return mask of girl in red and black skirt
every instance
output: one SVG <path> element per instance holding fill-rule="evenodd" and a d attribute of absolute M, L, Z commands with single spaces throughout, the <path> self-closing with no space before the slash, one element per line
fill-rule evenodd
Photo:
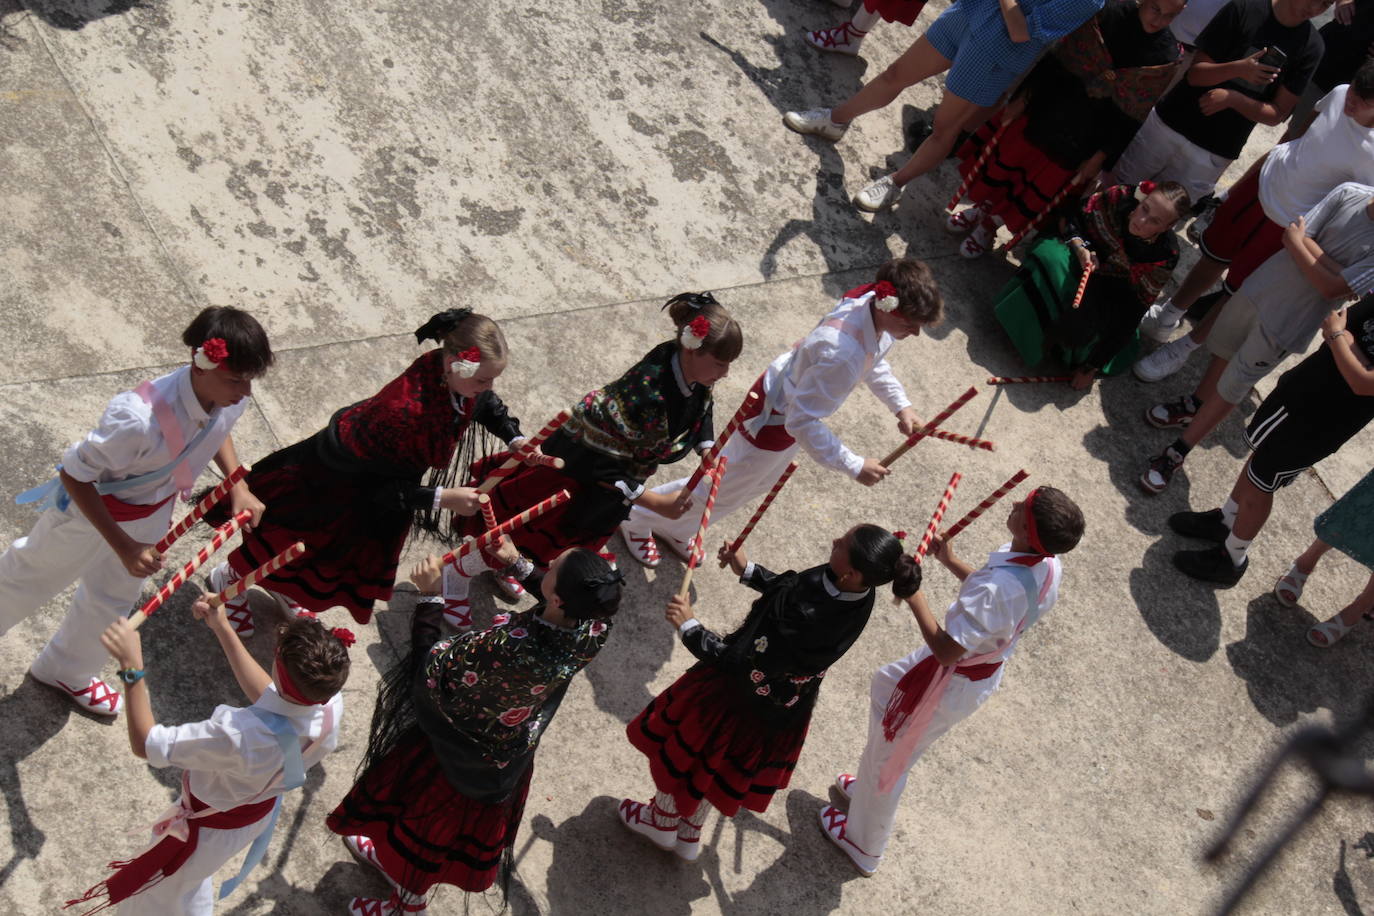
<path fill-rule="evenodd" d="M 741 327 L 709 293 L 683 293 L 664 304 L 675 327 L 674 338 L 655 347 L 617 380 L 584 396 L 572 410 L 572 417 L 543 444 L 543 451 L 566 462 L 562 470 L 546 465 L 524 467 L 504 479 L 489 493 L 498 521 L 506 520 L 565 488 L 573 498 L 515 531 L 512 536 L 518 550 L 541 568 L 566 548 L 576 546 L 600 552 L 635 504 L 670 518 L 678 518 L 692 507 L 690 491 L 662 495 L 645 487 L 660 464 L 676 462 L 693 451 L 702 452 L 712 444 L 712 385 L 724 377 L 744 346 Z M 490 567 L 491 561 L 474 550 L 446 572 L 444 590 L 448 620 L 460 624 L 457 614 L 465 613 L 470 579 Z M 472 481 L 481 481 L 508 456 L 500 453 L 472 467 Z M 469 533 L 480 533 L 480 518 L 468 522 Z"/>
<path fill-rule="evenodd" d="M 473 488 L 452 486 L 457 472 L 490 451 L 483 429 L 508 444 L 521 440 L 519 424 L 491 388 L 507 365 L 508 347 L 495 321 L 464 308 L 441 312 L 416 331 L 417 342 L 433 339 L 442 346 L 421 356 L 373 397 L 337 411 L 324 430 L 257 463 L 247 478 L 249 485 L 271 508 L 227 560 L 209 573 L 209 586 L 217 592 L 299 540 L 307 546 L 307 558 L 268 577 L 262 584 L 290 607 L 321 611 L 341 604 L 360 623 L 369 622 L 375 600 L 390 600 L 399 557 L 413 523 L 438 534 L 441 509 L 468 516 L 478 509 Z M 253 623 L 245 595 L 225 606 L 240 636 L 252 635 Z"/>
<path fill-rule="evenodd" d="M 509 877 L 513 847 L 533 772 L 534 755 L 574 676 L 603 648 L 620 601 L 623 577 L 592 551 L 572 549 L 556 558 L 541 583 L 540 603 L 528 611 L 497 617 L 488 629 L 438 640 L 442 603 L 438 597 L 422 598 L 413 618 L 411 658 L 388 673 L 379 692 L 368 749 L 356 784 L 326 821 L 357 859 L 379 870 L 392 886 L 390 899 L 353 899 L 349 913 L 371 916 L 424 912 L 427 893 L 439 883 L 478 893 Z M 440 558 L 432 557 L 417 566 L 411 576 L 423 595 L 436 593 L 440 582 Z"/>
<path fill-rule="evenodd" d="M 718 559 L 739 575 L 742 583 L 762 592 L 741 627 L 723 639 L 697 621 L 689 603 L 677 596 L 670 602 L 666 619 L 678 626 L 682 641 L 700 661 L 657 697 L 626 727 L 630 743 L 647 756 L 657 795 L 647 804 L 624 798 L 617 812 L 621 822 L 630 830 L 689 861 L 698 857 L 700 832 L 711 806 L 732 817 L 741 807 L 764 812 L 776 791 L 788 785 L 808 730 L 811 713 L 827 669 L 846 653 L 863 631 L 874 604 L 874 587 L 891 582 L 896 597 L 907 598 L 920 588 L 920 566 L 903 551 L 900 539 L 880 527 L 864 524 L 851 529 L 833 542 L 829 563 L 800 572 L 773 573 L 722 546 Z"/>

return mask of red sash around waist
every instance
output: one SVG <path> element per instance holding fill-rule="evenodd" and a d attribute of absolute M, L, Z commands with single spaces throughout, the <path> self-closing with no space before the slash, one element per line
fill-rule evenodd
<path fill-rule="evenodd" d="M 794 444 L 795 440 L 787 431 L 783 423 L 772 423 L 761 427 L 756 435 L 750 435 L 744 425 L 740 426 L 738 431 L 749 443 L 762 450 L 769 451 L 782 451 Z M 747 398 L 742 413 L 741 420 L 746 421 L 758 416 L 762 411 L 766 399 L 763 387 L 764 376 L 760 375 L 749 391 L 758 395 L 751 403 Z M 772 410 L 769 418 L 783 415 L 778 411 Z"/>
<path fill-rule="evenodd" d="M 934 655 L 929 655 L 905 673 L 899 681 L 890 699 L 882 721 L 885 739 L 891 741 L 903 727 L 935 680 L 942 667 Z M 952 673 L 975 682 L 991 677 L 1002 665 L 1001 661 L 955 666 Z"/>
<path fill-rule="evenodd" d="M 102 494 L 101 499 L 113 519 L 118 522 L 123 522 L 143 519 L 151 515 L 173 498 L 174 494 L 170 494 L 162 500 L 154 504 L 144 505 L 127 503 L 120 500 L 112 494 Z"/>

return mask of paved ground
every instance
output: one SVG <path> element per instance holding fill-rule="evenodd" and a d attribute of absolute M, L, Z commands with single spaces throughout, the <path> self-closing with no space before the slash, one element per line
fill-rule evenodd
<path fill-rule="evenodd" d="M 0 333 L 10 342 L 0 366 L 0 492 L 15 493 L 44 478 L 63 446 L 86 430 L 109 395 L 184 360 L 175 335 L 200 306 L 228 301 L 254 309 L 282 352 L 235 435 L 248 460 L 314 432 L 337 406 L 371 393 L 418 352 L 407 332 L 437 308 L 467 303 L 502 319 L 515 353 L 501 393 L 534 426 L 667 335 L 657 304 L 680 289 L 713 288 L 745 323 L 749 345 L 720 396 L 730 406 L 765 363 L 891 253 L 909 252 L 934 264 L 949 303 L 946 325 L 899 348 L 893 363 L 917 403 L 932 411 L 984 376 L 1020 370 L 987 305 L 1012 269 L 1000 261 L 962 262 L 933 215 L 955 184 L 949 167 L 917 187 L 893 215 L 856 216 L 845 197 L 901 156 L 903 123 L 936 100 L 928 86 L 861 124 L 836 148 L 783 130 L 780 111 L 844 97 L 900 51 L 910 32 L 881 28 L 860 60 L 823 58 L 798 43 L 798 32 L 842 18 L 825 2 L 553 3 L 527 9 L 452 0 L 357 6 L 293 0 L 204 4 L 102 0 L 0 0 L 0 200 Z M 889 862 L 872 881 L 859 880 L 814 827 L 833 772 L 857 762 L 869 672 L 920 639 L 909 619 L 886 605 L 829 680 L 792 788 L 765 814 L 708 823 L 709 850 L 691 867 L 644 847 L 612 822 L 618 798 L 647 791 L 647 769 L 621 736 L 624 723 L 688 664 L 659 611 L 682 574 L 671 562 L 652 574 L 631 566 L 629 599 L 610 647 L 574 686 L 542 750 L 520 842 L 512 913 L 1191 913 L 1211 910 L 1311 789 L 1303 775 L 1286 773 L 1232 856 L 1214 868 L 1198 862 L 1259 760 L 1303 724 L 1352 721 L 1373 680 L 1366 659 L 1374 638 L 1361 629 L 1329 653 L 1309 648 L 1302 631 L 1350 599 L 1366 571 L 1339 558 L 1312 581 L 1304 609 L 1282 609 L 1267 590 L 1311 537 L 1310 517 L 1369 468 L 1369 437 L 1285 492 L 1240 587 L 1215 593 L 1172 574 L 1167 514 L 1221 502 L 1244 454 L 1237 423 L 1229 423 L 1166 495 L 1147 499 L 1134 486 L 1144 457 L 1167 441 L 1138 420 L 1144 407 L 1196 379 L 1198 366 L 1181 380 L 1151 387 L 1126 378 L 1081 396 L 1054 387 L 983 393 L 952 426 L 997 440 L 995 455 L 927 442 L 872 491 L 805 466 L 751 543 L 756 557 L 779 568 L 820 563 L 830 537 L 859 520 L 919 529 L 952 469 L 966 472 L 957 510 L 1022 466 L 1082 500 L 1090 536 L 1071 558 L 1062 606 L 1023 642 L 1002 694 L 915 769 Z M 103 863 L 136 850 L 143 825 L 173 796 L 175 775 L 150 771 L 129 755 L 122 726 L 85 718 L 22 673 L 63 612 L 63 595 L 0 641 L 0 777 L 9 831 L 0 832 L 0 912 L 45 913 L 101 878 Z M 352 782 L 378 677 L 405 636 L 410 600 L 403 592 L 359 641 L 343 748 L 290 800 L 269 861 L 221 911 L 241 914 L 342 912 L 351 894 L 382 890 L 323 828 L 323 816 Z M 1251 898 L 1250 913 L 1359 913 L 1374 894 L 1366 805 L 1342 799 L 1327 806 Z M 155 712 L 164 722 L 200 718 L 236 692 L 211 636 L 188 618 L 189 588 L 145 628 Z M 897 436 L 876 402 L 861 392 L 836 416 L 837 429 L 863 454 L 883 454 Z M 701 615 L 725 628 L 742 617 L 748 596 L 714 569 L 695 579 Z M 960 539 L 971 557 L 1000 543 L 991 518 Z M 32 517 L 0 505 L 0 542 L 20 536 Z M 927 588 L 934 603 L 954 596 L 953 579 L 935 571 Z M 434 911 L 459 912 L 461 895 L 442 892 Z M 1247 149 L 1247 162 L 1275 137 L 1266 131 Z"/>

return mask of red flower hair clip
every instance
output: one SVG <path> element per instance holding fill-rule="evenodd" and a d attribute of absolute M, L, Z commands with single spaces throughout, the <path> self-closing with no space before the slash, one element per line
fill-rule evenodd
<path fill-rule="evenodd" d="M 210 338 L 205 341 L 195 351 L 193 359 L 194 363 L 197 367 L 207 371 L 216 369 L 228 359 L 229 353 L 226 341 L 221 338 Z"/>
<path fill-rule="evenodd" d="M 470 378 L 476 374 L 481 362 L 481 353 L 478 347 L 472 346 L 458 354 L 456 359 L 450 367 L 450 371 L 464 379 Z"/>
<path fill-rule="evenodd" d="M 315 612 L 307 610 L 298 610 L 295 616 L 300 619 L 318 619 L 318 616 Z"/>
<path fill-rule="evenodd" d="M 893 532 L 894 537 L 900 540 L 905 540 L 907 537 L 907 532 L 903 530 L 900 530 Z"/>
<path fill-rule="evenodd" d="M 1135 200 L 1142 201 L 1157 188 L 1156 182 L 1148 180 L 1143 180 L 1137 184 L 1134 194 Z"/>
<path fill-rule="evenodd" d="M 888 281 L 880 281 L 874 285 L 874 305 L 881 311 L 889 313 L 895 311 L 899 304 L 898 293 L 894 285 Z"/>
<path fill-rule="evenodd" d="M 350 648 L 356 643 L 356 637 L 351 631 L 345 628 L 332 628 L 329 633 L 343 644 L 346 649 Z"/>
<path fill-rule="evenodd" d="M 699 315 L 683 326 L 680 336 L 680 342 L 683 347 L 690 350 L 697 350 L 702 346 L 711 329 L 711 322 L 703 315 Z"/>

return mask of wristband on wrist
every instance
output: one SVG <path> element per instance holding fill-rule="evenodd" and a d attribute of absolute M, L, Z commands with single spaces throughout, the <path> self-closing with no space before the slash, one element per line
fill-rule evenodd
<path fill-rule="evenodd" d="M 130 667 L 121 669 L 116 674 L 126 686 L 131 686 L 143 679 L 145 675 L 145 670 Z"/>
<path fill-rule="evenodd" d="M 1348 328 L 1331 333 L 1325 334 L 1325 338 L 1328 342 L 1332 342 L 1349 332 Z M 1353 333 L 1352 335 L 1351 334 L 1353 340 Z"/>

